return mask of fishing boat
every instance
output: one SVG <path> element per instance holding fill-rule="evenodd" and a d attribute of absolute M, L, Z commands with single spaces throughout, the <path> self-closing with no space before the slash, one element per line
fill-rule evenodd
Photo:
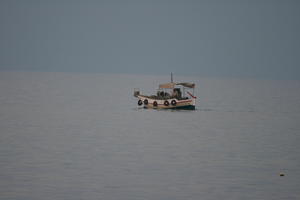
<path fill-rule="evenodd" d="M 141 94 L 139 88 L 135 88 L 134 91 L 134 95 L 138 100 L 138 106 L 145 107 L 143 108 L 164 109 L 176 109 L 195 110 L 195 106 L 197 97 L 194 94 L 195 84 L 193 83 L 183 82 L 179 82 L 177 83 L 173 82 L 173 77 L 171 73 L 171 82 L 168 83 L 160 84 L 158 89 L 156 95 L 149 95 L 151 96 Z"/>

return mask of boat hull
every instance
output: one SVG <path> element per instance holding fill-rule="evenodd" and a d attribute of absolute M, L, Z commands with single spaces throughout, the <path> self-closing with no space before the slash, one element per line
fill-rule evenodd
<path fill-rule="evenodd" d="M 183 99 L 179 100 L 175 98 L 169 99 L 153 99 L 153 98 L 141 95 L 138 95 L 137 98 L 143 103 L 139 105 L 145 107 L 143 108 L 160 109 L 176 109 L 191 110 L 195 110 L 195 106 L 196 100 L 195 98 L 189 99 Z"/>

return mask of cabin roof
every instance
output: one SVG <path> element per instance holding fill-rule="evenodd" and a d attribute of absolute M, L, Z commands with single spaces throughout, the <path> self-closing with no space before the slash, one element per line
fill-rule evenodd
<path fill-rule="evenodd" d="M 193 83 L 181 82 L 183 83 L 177 83 L 169 82 L 171 83 L 167 83 L 161 84 L 160 83 L 159 88 L 164 89 L 171 89 L 175 87 L 176 85 L 180 85 L 184 87 L 191 88 L 195 88 L 195 84 Z"/>

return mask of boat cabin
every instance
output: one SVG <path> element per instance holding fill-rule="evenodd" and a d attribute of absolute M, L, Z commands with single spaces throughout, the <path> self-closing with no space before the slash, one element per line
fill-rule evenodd
<path fill-rule="evenodd" d="M 160 84 L 157 93 L 157 97 L 160 99 L 166 99 L 175 98 L 179 100 L 188 99 L 190 95 L 190 97 L 192 97 L 194 96 L 194 92 L 195 84 L 191 83 L 172 83 L 172 82 L 170 83 Z M 191 90 L 193 91 L 188 91 Z"/>

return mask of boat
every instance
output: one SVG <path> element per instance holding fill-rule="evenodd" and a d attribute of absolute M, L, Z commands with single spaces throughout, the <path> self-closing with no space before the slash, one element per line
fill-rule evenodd
<path fill-rule="evenodd" d="M 196 101 L 197 97 L 194 94 L 195 84 L 186 82 L 173 82 L 173 76 L 171 73 L 171 82 L 162 84 L 160 84 L 158 89 L 156 95 L 145 95 L 141 94 L 139 88 L 134 88 L 134 95 L 138 100 L 137 104 L 141 107 L 147 108 L 158 109 L 178 109 L 191 110 L 195 110 Z"/>

